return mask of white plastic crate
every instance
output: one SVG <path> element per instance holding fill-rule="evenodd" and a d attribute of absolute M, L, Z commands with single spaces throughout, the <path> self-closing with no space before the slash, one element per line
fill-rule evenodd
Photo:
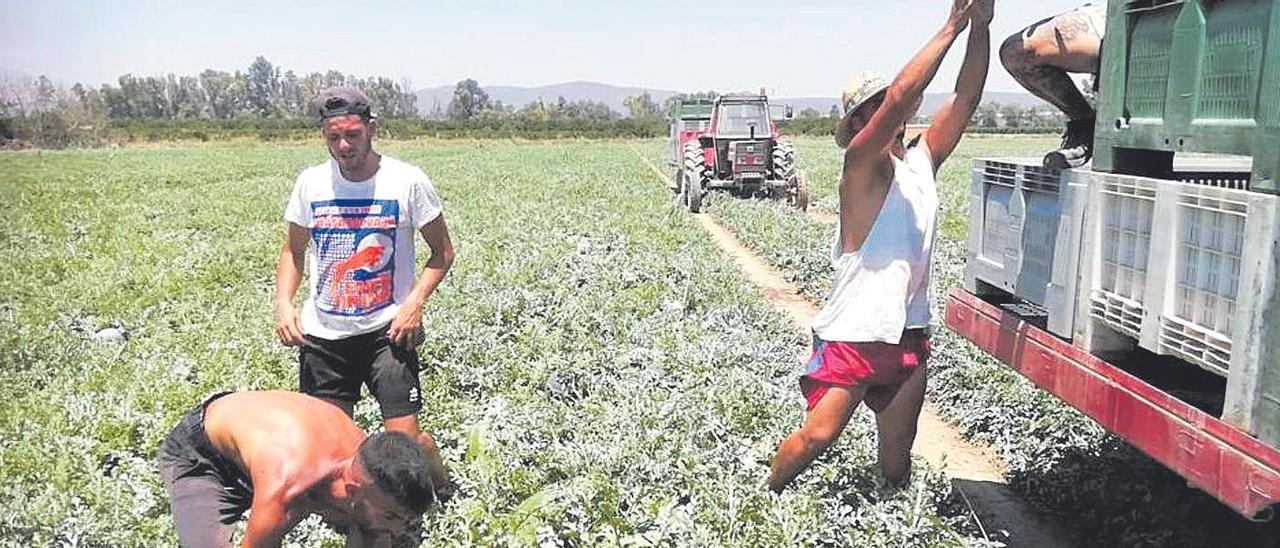
<path fill-rule="evenodd" d="M 1045 306 L 1047 290 L 1053 268 L 1055 244 L 1058 228 L 1061 179 L 1056 171 L 1044 169 L 1038 159 L 974 159 L 971 183 L 968 255 L 965 278 L 967 289 L 976 294 L 988 292 L 989 286 L 1040 306 Z"/>
<path fill-rule="evenodd" d="M 1177 274 L 1174 291 L 1175 309 L 1162 318 L 1159 330 L 1159 344 L 1162 350 L 1201 364 L 1225 376 L 1230 366 L 1232 321 L 1235 316 L 1242 273 L 1245 231 L 1249 208 L 1245 196 L 1203 196 L 1195 194 L 1180 195 L 1177 215 L 1180 228 L 1177 240 Z"/>
<path fill-rule="evenodd" d="M 1077 301 L 1077 283 L 1079 276 L 1079 260 L 1083 235 L 1083 226 L 1089 195 L 1090 178 L 1081 175 L 1079 170 L 1067 170 L 1061 173 L 1060 213 L 1055 240 L 1055 250 L 1051 275 L 1046 297 L 1047 327 L 1050 332 L 1065 339 L 1072 339 Z"/>
<path fill-rule="evenodd" d="M 1264 320 L 1277 272 L 1274 262 L 1280 226 L 1276 196 L 1242 190 L 1080 170 L 1067 177 L 1087 182 L 1079 254 L 1078 298 L 1087 304 L 1074 310 L 1073 343 L 1096 353 L 1136 345 L 1158 354 L 1173 355 L 1230 379 L 1236 370 L 1255 370 L 1253 353 L 1236 352 L 1233 341 L 1259 340 L 1266 328 Z M 1071 278 L 1069 264 L 1055 270 L 1055 284 Z"/>
<path fill-rule="evenodd" d="M 1276 445 L 1280 440 L 1280 346 L 1280 295 L 1280 197 L 1242 189 L 1240 173 L 1249 172 L 1247 160 L 1191 157 L 1174 163 L 1180 180 L 1162 180 L 1077 169 L 1062 172 L 1058 186 L 1044 179 L 1052 175 L 1027 160 L 975 160 L 971 193 L 971 217 L 966 284 L 971 292 L 1008 293 L 1039 304 L 1021 281 L 1036 278 L 1046 260 L 1052 264 L 1044 303 L 1050 332 L 1073 341 L 1075 345 L 1108 358 L 1139 346 L 1157 354 L 1172 355 L 1228 378 L 1222 419 Z M 1046 254 L 1042 231 L 1055 231 Z M 1043 217 L 1053 210 L 1058 217 L 1050 221 Z"/>
<path fill-rule="evenodd" d="M 1145 310 L 1144 302 L 1156 193 L 1156 184 L 1148 180 L 1125 178 L 1109 178 L 1099 181 L 1094 202 L 1087 207 L 1098 213 L 1099 246 L 1100 251 L 1097 257 L 1099 271 L 1093 288 L 1088 295 L 1091 315 L 1104 321 L 1117 331 L 1135 338 L 1139 338 Z"/>

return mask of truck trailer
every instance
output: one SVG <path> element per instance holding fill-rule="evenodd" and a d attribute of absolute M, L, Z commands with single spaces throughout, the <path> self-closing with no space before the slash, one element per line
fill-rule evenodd
<path fill-rule="evenodd" d="M 947 295 L 945 323 L 951 329 L 1248 518 L 1270 519 L 1280 501 L 1280 185 L 1280 0 L 1109 0 L 1102 58 L 1092 165 L 1060 171 L 1045 168 L 1039 159 L 987 158 L 973 160 L 965 287 Z"/>

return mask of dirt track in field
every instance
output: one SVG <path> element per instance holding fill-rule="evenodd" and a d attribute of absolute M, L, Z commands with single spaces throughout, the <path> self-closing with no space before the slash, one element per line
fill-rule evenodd
<path fill-rule="evenodd" d="M 918 422 L 918 433 L 913 453 L 932 465 L 943 469 L 952 480 L 953 485 L 969 505 L 988 537 L 1014 547 L 1060 547 L 1072 546 L 1068 536 L 1056 522 L 1039 515 L 1029 508 L 1004 481 L 1004 469 L 998 457 L 991 448 L 974 444 L 964 439 L 958 430 L 943 419 L 931 402 L 926 401 Z M 740 243 L 734 234 L 723 226 L 711 214 L 704 213 L 694 216 L 721 250 L 730 256 L 749 281 L 758 287 L 773 306 L 788 317 L 796 327 L 807 334 L 819 307 L 801 295 L 798 287 L 787 281 L 763 259 Z M 672 188 L 670 178 L 632 147 L 637 156 L 668 188 Z M 810 217 L 817 222 L 834 223 L 834 215 L 810 212 Z M 870 412 L 864 407 L 859 411 L 870 421 Z"/>

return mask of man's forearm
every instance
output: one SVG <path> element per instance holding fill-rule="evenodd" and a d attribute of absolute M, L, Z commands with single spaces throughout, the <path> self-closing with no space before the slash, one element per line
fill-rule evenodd
<path fill-rule="evenodd" d="M 899 73 L 888 89 L 882 108 L 899 108 L 904 110 L 914 103 L 915 99 L 922 96 L 925 90 L 935 76 L 947 52 L 963 28 L 963 22 L 950 17 L 943 27 L 908 63 Z M 909 113 L 902 112 L 903 122 Z"/>
<path fill-rule="evenodd" d="M 864 128 L 851 140 L 846 155 L 845 170 L 849 170 L 860 164 L 858 159 L 868 157 L 864 152 L 881 150 L 895 140 L 903 125 L 907 122 L 912 110 L 935 75 L 942 60 L 964 26 L 964 20 L 957 20 L 954 12 L 940 31 L 910 61 L 895 78 L 887 90 L 881 105 Z"/>
<path fill-rule="evenodd" d="M 436 265 L 430 259 L 426 265 L 407 301 L 406 305 L 420 310 L 446 276 L 452 261 L 439 261 Z"/>
<path fill-rule="evenodd" d="M 264 504 L 259 497 L 255 497 L 255 503 L 251 506 L 250 515 L 241 544 L 241 548 L 279 548 L 285 535 L 297 522 L 299 518 L 290 518 L 287 512 L 283 507 L 273 504 Z"/>
<path fill-rule="evenodd" d="M 284 304 L 291 306 L 301 282 L 302 258 L 291 252 L 282 252 L 278 261 L 276 275 L 276 287 L 275 302 L 277 306 Z"/>
<path fill-rule="evenodd" d="M 989 19 L 972 22 L 967 48 L 953 94 L 947 99 L 935 115 L 932 123 L 925 133 L 924 139 L 936 170 L 950 155 L 958 144 L 981 100 L 988 70 L 990 41 L 989 29 L 986 23 Z"/>
<path fill-rule="evenodd" d="M 982 98 L 987 78 L 990 58 L 990 29 L 985 25 L 972 25 L 969 34 L 966 52 L 955 88 L 956 103 L 964 107 L 967 112 L 966 119 L 972 116 Z"/>

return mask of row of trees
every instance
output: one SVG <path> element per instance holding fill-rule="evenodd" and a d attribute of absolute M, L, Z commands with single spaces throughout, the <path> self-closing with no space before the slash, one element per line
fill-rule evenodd
<path fill-rule="evenodd" d="M 1065 115 L 1055 108 L 1047 106 L 1037 107 L 1027 107 L 1015 104 L 985 103 L 979 107 L 970 123 L 972 127 L 987 128 L 1010 128 L 1014 129 L 1059 128 L 1065 125 L 1066 121 Z"/>
<path fill-rule="evenodd" d="M 1053 133 L 1061 130 L 1066 121 L 1065 115 L 1050 106 L 1034 107 L 1027 107 L 1015 104 L 1003 104 L 995 102 L 989 102 L 981 105 L 970 122 L 969 127 L 971 131 L 994 133 Z M 794 135 L 831 135 L 834 131 L 839 114 L 838 108 L 834 107 L 823 117 L 817 109 L 809 108 L 803 109 L 795 119 L 778 122 L 782 133 Z M 925 124 L 932 120 L 928 117 L 921 116 L 911 120 L 912 124 Z"/>
<path fill-rule="evenodd" d="M 551 102 L 539 99 L 523 106 L 507 105 L 499 100 L 493 100 L 475 79 L 466 79 L 457 83 L 452 97 L 445 111 L 428 112 L 428 118 L 445 118 L 457 122 L 478 121 L 491 122 L 495 120 L 514 119 L 525 121 L 579 120 L 596 122 L 621 119 L 622 115 L 603 102 L 584 100 L 571 101 L 561 96 Z M 646 92 L 638 96 L 628 97 L 624 102 L 632 118 L 639 119 L 659 116 L 659 107 Z"/>
<path fill-rule="evenodd" d="M 309 117 L 312 102 L 321 90 L 330 86 L 349 85 L 362 89 L 377 106 L 379 115 L 388 118 L 402 118 L 416 116 L 416 98 L 408 81 L 395 82 L 385 77 L 358 78 L 335 71 L 302 75 L 275 66 L 263 57 L 257 57 L 245 72 L 228 72 L 208 69 L 197 75 L 135 76 L 128 73 L 119 77 L 116 85 L 106 84 L 96 89 L 76 83 L 64 93 L 43 76 L 35 80 L 6 86 L 0 105 L 11 113 L 29 114 L 34 110 L 47 109 L 59 100 L 73 100 L 91 114 L 100 113 L 113 120 L 140 119 L 191 119 L 230 120 L 238 117 L 277 118 Z"/>
<path fill-rule="evenodd" d="M 361 79 L 334 71 L 299 76 L 258 56 L 245 72 L 206 70 L 195 76 L 121 76 L 116 83 L 93 88 L 78 83 L 66 89 L 43 76 L 32 78 L 0 74 L 0 143 L 17 141 L 44 147 L 99 144 L 114 140 L 215 139 L 247 134 L 265 139 L 288 138 L 313 132 L 315 122 L 309 109 L 319 91 L 333 85 L 353 85 L 368 93 L 382 119 L 410 122 L 394 125 L 404 135 L 481 136 L 563 136 L 576 134 L 598 136 L 653 136 L 665 133 L 665 121 L 677 101 L 715 98 L 715 91 L 673 95 L 660 102 L 646 92 L 625 99 L 626 119 L 606 103 L 587 100 L 539 100 L 519 107 L 494 100 L 474 78 L 458 82 L 446 110 L 429 113 L 436 121 L 421 121 L 409 81 L 377 77 Z M 982 104 L 970 125 L 976 128 L 999 130 L 1035 130 L 1061 127 L 1063 116 L 1052 108 L 1028 108 L 1013 104 Z M 784 131 L 795 134 L 828 134 L 835 128 L 830 120 L 840 115 L 834 105 L 825 115 L 815 108 L 804 108 L 794 120 L 780 121 Z"/>
<path fill-rule="evenodd" d="M 312 102 L 322 89 L 337 85 L 356 86 L 370 96 L 381 118 L 397 119 L 417 116 L 416 97 L 408 80 L 397 82 L 385 77 L 358 78 L 335 71 L 302 75 L 273 65 L 263 57 L 257 57 L 246 71 L 228 72 L 210 69 L 195 75 L 136 76 L 129 74 L 121 75 L 115 83 L 94 87 L 76 83 L 68 88 L 56 84 L 46 77 L 0 76 L 0 140 L 23 139 L 45 147 L 97 141 L 103 128 L 135 120 L 237 121 L 310 119 Z"/>
<path fill-rule="evenodd" d="M 473 79 L 467 79 L 457 83 L 452 97 L 445 111 L 428 112 L 428 118 L 446 118 L 453 121 L 500 120 L 511 118 L 528 121 L 573 120 L 596 121 L 618 120 L 624 116 L 603 102 L 584 100 L 571 101 L 561 96 L 551 103 L 540 99 L 523 106 L 506 105 L 498 100 L 493 100 L 478 82 Z M 635 120 L 665 119 L 677 101 L 693 99 L 715 98 L 718 94 L 713 91 L 674 95 L 659 103 L 646 91 L 637 95 L 626 97 L 623 101 L 628 117 Z"/>
<path fill-rule="evenodd" d="M 995 101 L 981 104 L 970 123 L 971 127 L 984 128 L 1046 128 L 1062 126 L 1067 121 L 1061 112 L 1049 106 L 1032 107 L 1015 104 L 1002 104 Z M 818 110 L 810 107 L 799 112 L 797 117 L 802 119 L 825 118 L 838 118 L 840 114 L 837 106 L 833 105 L 825 115 Z M 928 123 L 929 117 L 920 117 L 912 122 Z"/>

